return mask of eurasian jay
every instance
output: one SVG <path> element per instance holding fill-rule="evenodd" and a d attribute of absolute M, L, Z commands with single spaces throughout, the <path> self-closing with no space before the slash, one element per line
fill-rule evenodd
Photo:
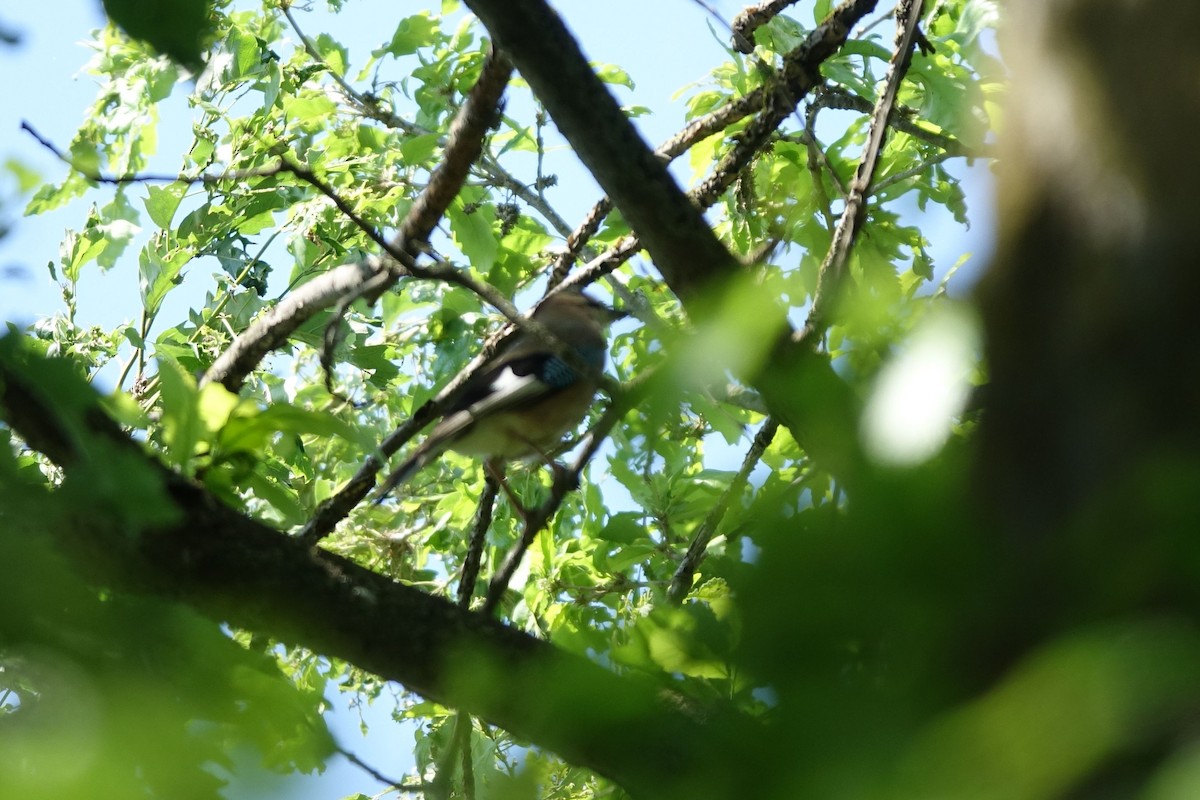
<path fill-rule="evenodd" d="M 604 365 L 607 347 L 605 326 L 623 315 L 577 290 L 564 290 L 548 297 L 530 317 L 544 326 L 555 338 L 575 351 L 592 372 L 584 375 L 540 339 L 523 332 L 470 379 L 456 403 L 445 409 L 443 416 L 421 445 L 386 479 L 376 497 L 378 501 L 448 449 L 493 460 L 512 460 L 536 456 L 547 460 L 564 435 L 582 420 L 593 402 L 599 375 Z"/>

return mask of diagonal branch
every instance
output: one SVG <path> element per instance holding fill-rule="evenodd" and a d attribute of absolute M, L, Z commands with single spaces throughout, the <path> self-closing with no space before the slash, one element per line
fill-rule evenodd
<path fill-rule="evenodd" d="M 309 547 L 229 508 L 204 489 L 157 463 L 100 410 L 96 394 L 81 381 L 68 400 L 34 377 L 49 369 L 49 362 L 8 342 L 0 342 L 0 412 L 13 430 L 64 468 L 66 475 L 100 469 L 106 455 L 121 451 L 128 465 L 144 470 L 146 492 L 156 487 L 176 512 L 175 521 L 137 532 L 110 519 L 118 504 L 101 504 L 74 518 L 73 524 L 47 531 L 83 571 L 103 584 L 184 602 L 216 621 L 346 661 L 446 705 L 467 711 L 648 797 L 691 797 L 679 775 L 713 781 L 729 797 L 755 753 L 748 751 L 754 723 L 722 709 L 706 709 L 702 718 L 681 698 L 648 681 L 618 675 L 487 617 L 373 572 L 339 556 Z M 561 708 L 572 708 L 570 724 L 561 723 Z"/>
<path fill-rule="evenodd" d="M 745 8 L 735 16 L 732 24 L 734 49 L 744 54 L 752 53 L 754 49 L 754 34 L 758 28 L 767 23 L 789 6 L 799 0 L 764 0 L 756 5 Z"/>
<path fill-rule="evenodd" d="M 914 46 L 917 40 L 922 0 L 901 0 L 897 7 L 897 31 L 895 47 L 885 79 L 884 87 L 876 101 L 862 157 L 855 177 L 850 186 L 845 205 L 828 252 L 819 269 L 817 286 L 812 307 L 803 329 L 797 335 L 797 340 L 812 342 L 819 340 L 828 326 L 833 304 L 841 289 L 846 264 L 855 239 L 866 218 L 865 204 L 888 130 L 888 120 L 894 108 L 900 84 L 910 65 Z"/>
<path fill-rule="evenodd" d="M 203 382 L 219 382 L 235 393 L 264 356 L 285 342 L 289 336 L 313 315 L 340 302 L 345 297 L 362 296 L 373 302 L 405 274 L 453 281 L 481 294 L 489 302 L 515 314 L 504 297 L 467 274 L 453 269 L 418 266 L 416 262 L 437 223 L 460 190 L 472 165 L 482 152 L 482 143 L 513 68 L 504 57 L 493 52 L 485 63 L 480 77 L 451 125 L 443 161 L 403 221 L 396 242 L 389 244 L 373 236 L 385 249 L 389 257 L 345 265 L 307 283 L 308 292 L 296 301 L 290 296 L 244 331 L 207 371 Z"/>
<path fill-rule="evenodd" d="M 774 419 L 768 418 L 757 433 L 737 473 L 700 526 L 671 580 L 667 595 L 668 601 L 676 605 L 682 602 L 692 588 L 696 570 L 705 557 L 707 548 L 717 531 L 734 498 L 740 495 L 748 482 L 750 474 L 758 464 L 778 429 L 778 424 Z"/>
<path fill-rule="evenodd" d="M 817 68 L 846 42 L 852 27 L 876 6 L 876 0 L 843 0 L 786 60 L 778 88 L 764 97 L 764 107 L 717 170 L 722 171 L 690 197 L 680 190 L 657 155 L 644 142 L 596 75 L 557 15 L 541 0 L 466 0 L 512 60 L 577 153 L 630 224 L 672 290 L 680 297 L 692 318 L 702 323 L 716 312 L 719 289 L 741 272 L 740 266 L 716 237 L 697 208 L 717 195 L 734 179 L 736 163 L 746 164 L 765 145 L 802 96 L 821 80 Z M 770 411 L 816 461 L 833 474 L 845 477 L 859 472 L 863 459 L 856 445 L 857 400 L 832 368 L 828 357 L 816 353 L 808 341 L 795 342 L 791 328 L 784 328 L 773 342 L 766 364 L 741 376 L 759 389 Z"/>
<path fill-rule="evenodd" d="M 467 5 L 481 19 L 502 49 L 512 58 L 577 154 L 613 200 L 665 272 L 688 274 L 689 278 L 673 287 L 682 295 L 696 296 L 703 285 L 721 278 L 737 267 L 736 263 L 668 173 L 665 165 L 644 143 L 615 100 L 593 71 L 561 20 L 543 0 L 468 0 Z"/>

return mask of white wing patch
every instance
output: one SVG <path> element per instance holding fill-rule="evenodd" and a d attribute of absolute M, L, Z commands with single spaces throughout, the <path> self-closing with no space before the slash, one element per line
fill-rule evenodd
<path fill-rule="evenodd" d="M 545 395 L 549 389 L 535 374 L 518 375 L 510 368 L 505 368 L 498 373 L 490 385 L 488 394 L 467 409 L 471 416 L 477 419 L 489 413 L 501 410 L 527 400 Z"/>

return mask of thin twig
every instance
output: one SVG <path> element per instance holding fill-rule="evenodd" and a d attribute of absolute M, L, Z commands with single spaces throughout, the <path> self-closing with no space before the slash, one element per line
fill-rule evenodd
<path fill-rule="evenodd" d="M 214 184 L 239 181 L 259 177 L 269 177 L 279 174 L 282 168 L 278 165 L 248 170 L 235 170 L 213 175 L 203 174 L 194 176 L 147 173 L 139 173 L 116 176 L 105 174 L 97 170 L 84 168 L 52 142 L 41 134 L 27 121 L 22 121 L 20 128 L 28 133 L 40 144 L 57 158 L 88 180 L 96 183 L 114 185 L 150 183 L 159 183 Z"/>
<path fill-rule="evenodd" d="M 936 146 L 952 156 L 960 156 L 968 159 L 994 157 L 994 148 L 984 145 L 978 148 L 969 147 L 956 138 L 947 134 L 936 132 L 923 127 L 915 121 L 917 112 L 913 109 L 897 104 L 888 114 L 887 122 L 890 126 L 915 138 Z M 810 105 L 815 108 L 826 108 L 858 111 L 865 114 L 874 112 L 874 106 L 869 101 L 839 87 L 826 87 L 815 96 Z"/>
<path fill-rule="evenodd" d="M 894 106 L 901 82 L 911 61 L 923 0 L 901 0 L 897 7 L 897 29 L 896 42 L 883 89 L 876 101 L 869 128 L 867 142 L 855 177 L 851 184 L 830 248 L 820 267 L 813 304 L 803 329 L 792 336 L 794 340 L 814 343 L 819 340 L 829 323 L 831 308 L 841 288 L 846 264 L 855 239 L 866 217 L 865 209 L 866 199 L 888 130 L 887 120 Z"/>
<path fill-rule="evenodd" d="M 485 490 L 479 502 L 466 557 L 462 568 L 457 597 L 459 605 L 465 609 L 469 608 L 473 594 L 488 530 L 491 524 L 499 486 L 498 481 L 489 472 L 485 479 Z M 456 754 L 460 754 L 463 789 L 465 797 L 474 797 L 474 780 L 469 743 L 473 725 L 471 714 L 460 710 L 456 714 L 453 722 L 454 728 L 449 749 L 438 760 L 431 796 L 437 798 L 448 797 L 452 766 Z"/>
<path fill-rule="evenodd" d="M 750 474 L 757 465 L 776 434 L 779 424 L 774 418 L 768 418 L 757 433 L 744 459 L 740 469 L 699 527 L 671 580 L 667 594 L 668 601 L 676 605 L 681 604 L 692 587 L 696 570 L 706 554 L 707 547 L 714 537 L 734 498 L 740 496 L 748 481 Z"/>
<path fill-rule="evenodd" d="M 335 750 L 353 764 L 361 769 L 376 780 L 390 787 L 399 788 L 403 787 L 403 782 L 394 780 L 385 775 L 366 763 L 354 753 L 339 745 L 335 745 Z"/>
<path fill-rule="evenodd" d="M 912 167 L 889 176 L 873 184 L 867 193 L 868 197 L 875 196 L 890 187 L 922 173 L 934 166 L 952 158 L 952 154 L 943 152 L 936 155 Z"/>
<path fill-rule="evenodd" d="M 485 482 L 484 491 L 478 503 L 475 521 L 469 541 L 467 553 L 461 569 L 458 591 L 458 603 L 465 608 L 469 608 L 471 599 L 480 570 L 483 550 L 486 544 L 487 533 L 491 525 L 496 501 L 499 489 L 499 480 L 489 471 L 485 471 Z"/>

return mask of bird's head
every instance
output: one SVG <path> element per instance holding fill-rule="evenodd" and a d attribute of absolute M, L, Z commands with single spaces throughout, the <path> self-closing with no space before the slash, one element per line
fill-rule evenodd
<path fill-rule="evenodd" d="M 595 325 L 602 327 L 627 316 L 626 312 L 614 309 L 578 289 L 566 289 L 550 296 L 540 304 L 534 313 L 533 318 L 539 321 L 555 318 L 574 318 L 581 321 L 586 320 Z"/>

